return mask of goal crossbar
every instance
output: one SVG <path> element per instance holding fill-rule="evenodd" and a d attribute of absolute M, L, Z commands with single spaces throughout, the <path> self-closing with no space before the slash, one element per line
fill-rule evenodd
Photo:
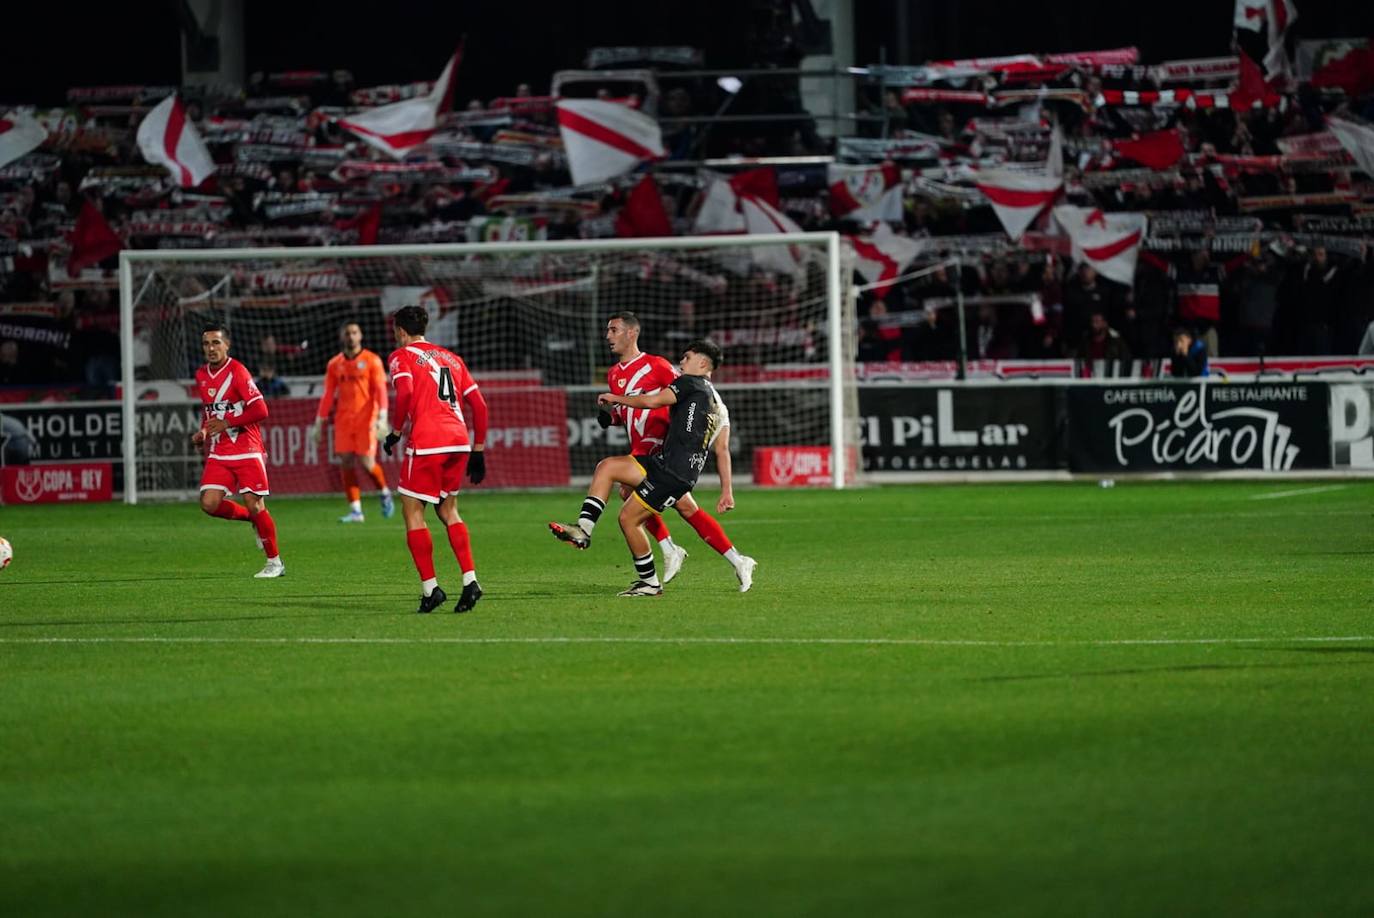
<path fill-rule="evenodd" d="M 441 258 L 447 256 L 553 255 L 601 252 L 640 252 L 775 247 L 805 244 L 823 249 L 826 278 L 826 312 L 828 327 L 826 361 L 830 369 L 828 391 L 831 487 L 843 488 L 846 480 L 845 385 L 854 381 L 842 372 L 853 329 L 844 330 L 842 237 L 834 231 L 800 233 L 621 239 L 291 247 L 225 249 L 123 250 L 119 255 L 121 381 L 122 455 L 125 472 L 125 502 L 138 502 L 136 430 L 137 386 L 135 367 L 134 319 L 137 300 L 142 294 L 134 289 L 136 267 L 142 264 L 245 262 L 343 261 L 397 258 Z"/>

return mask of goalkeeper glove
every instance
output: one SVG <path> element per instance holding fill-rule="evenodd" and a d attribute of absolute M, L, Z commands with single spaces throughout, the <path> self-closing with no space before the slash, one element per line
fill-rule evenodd
<path fill-rule="evenodd" d="M 486 472 L 484 451 L 473 451 L 470 455 L 467 470 L 468 478 L 473 485 L 479 484 L 484 480 Z"/>
<path fill-rule="evenodd" d="M 613 418 L 609 410 L 602 408 L 597 412 L 597 421 L 601 428 L 606 429 L 610 427 L 614 422 Z"/>
<path fill-rule="evenodd" d="M 375 435 L 380 438 L 384 438 L 390 429 L 389 426 L 388 413 L 386 409 L 380 409 L 374 428 Z"/>
<path fill-rule="evenodd" d="M 312 438 L 318 443 L 322 442 L 324 433 L 322 419 L 317 417 L 312 426 L 311 431 Z"/>
<path fill-rule="evenodd" d="M 389 456 L 393 455 L 393 452 L 402 435 L 396 431 L 391 431 L 385 438 L 383 446 L 385 453 Z"/>

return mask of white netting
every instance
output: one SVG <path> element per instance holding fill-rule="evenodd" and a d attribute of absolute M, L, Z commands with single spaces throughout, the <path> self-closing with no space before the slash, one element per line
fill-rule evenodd
<path fill-rule="evenodd" d="M 201 362 L 200 333 L 206 321 L 223 321 L 231 334 L 231 354 L 245 363 L 269 396 L 270 418 L 265 427 L 274 494 L 337 491 L 327 440 L 320 450 L 305 436 L 318 404 L 326 362 L 339 351 L 337 331 L 346 320 L 361 324 L 365 345 L 385 358 L 392 348 L 389 315 L 401 306 L 419 303 L 432 313 L 428 339 L 452 349 L 467 361 L 491 405 L 492 486 L 562 486 L 589 474 L 599 457 L 624 450 L 623 431 L 603 431 L 595 424 L 595 394 L 602 390 L 611 356 L 603 338 L 608 316 L 624 309 L 637 313 L 643 325 L 641 349 L 676 359 L 691 339 L 707 335 L 723 346 L 727 361 L 716 378 L 731 411 L 736 474 L 747 478 L 757 446 L 830 447 L 833 411 L 832 369 L 845 381 L 841 406 L 849 456 L 854 456 L 857 409 L 853 386 L 853 317 L 847 278 L 832 286 L 826 236 L 783 245 L 734 242 L 597 248 L 552 245 L 448 246 L 393 252 L 385 248 L 275 252 L 135 253 L 124 276 L 133 320 L 122 329 L 134 351 L 135 457 L 137 490 L 145 495 L 189 494 L 196 489 L 202 461 L 183 439 L 198 419 L 187 385 Z M 831 300 L 838 288 L 843 335 L 839 367 L 832 368 L 829 335 Z"/>

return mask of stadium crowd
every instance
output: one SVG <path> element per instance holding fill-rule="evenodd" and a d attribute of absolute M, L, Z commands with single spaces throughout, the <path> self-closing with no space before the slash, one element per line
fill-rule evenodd
<path fill-rule="evenodd" d="M 735 170 L 701 163 L 706 156 L 740 156 L 740 168 L 759 168 L 749 157 L 831 154 L 836 162 L 894 170 L 900 206 L 883 217 L 895 235 L 921 243 L 895 282 L 868 285 L 860 301 L 859 358 L 868 361 L 953 360 L 961 339 L 951 308 L 957 292 L 965 297 L 968 356 L 989 359 L 1169 357 L 1180 325 L 1206 345 L 1209 356 L 1357 354 L 1374 317 L 1374 178 L 1328 129 L 1328 117 L 1374 117 L 1374 54 L 1367 45 L 1345 50 L 1345 69 L 1320 79 L 1322 57 L 1284 91 L 1248 90 L 1232 59 L 1142 66 L 1124 49 L 1059 61 L 1050 57 L 874 69 L 856 85 L 862 114 L 851 137 L 828 138 L 806 117 L 752 127 L 691 120 L 731 101 L 714 81 L 674 76 L 660 49 L 638 49 L 659 69 L 643 87 L 617 69 L 634 55 L 610 55 L 606 77 L 560 91 L 621 101 L 660 119 L 667 157 L 647 166 L 672 234 L 702 231 L 699 211 L 709 182 Z M 187 112 L 217 163 L 215 174 L 198 188 L 173 188 L 163 167 L 145 162 L 134 139 L 137 125 L 173 87 L 127 86 L 73 88 L 61 109 L 27 109 L 48 132 L 41 147 L 0 167 L 0 385 L 72 383 L 109 390 L 118 374 L 117 283 L 113 269 L 117 248 L 185 248 L 590 238 L 636 235 L 631 191 L 638 174 L 588 187 L 573 185 L 555 117 L 555 97 L 521 83 L 507 97 L 455 103 L 427 144 L 401 161 L 386 158 L 338 125 L 343 113 L 426 94 L 430 83 L 355 88 L 347 71 L 255 74 L 244 91 L 183 90 Z M 978 169 L 1039 164 L 1062 143 L 1064 201 L 1110 213 L 1139 212 L 1151 220 L 1129 285 L 1108 279 L 1074 255 L 1045 213 L 1014 243 L 976 186 Z M 829 229 L 860 236 L 873 226 L 836 204 L 834 163 L 768 164 L 778 208 L 802 230 Z M 683 290 L 661 320 L 680 337 L 713 330 L 715 293 Z M 801 111 L 794 78 L 770 77 L 763 92 L 747 88 L 734 111 Z M 790 282 L 757 265 L 749 282 L 786 301 Z M 280 372 L 274 348 L 258 343 L 256 372 Z M 823 359 L 822 349 L 757 354 L 760 359 Z M 961 262 L 920 272 L 954 254 Z"/>

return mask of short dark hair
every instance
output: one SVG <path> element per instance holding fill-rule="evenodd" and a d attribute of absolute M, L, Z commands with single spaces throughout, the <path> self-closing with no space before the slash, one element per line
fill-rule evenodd
<path fill-rule="evenodd" d="M 719 345 L 706 338 L 694 339 L 685 349 L 685 352 L 693 352 L 707 357 L 711 362 L 713 371 L 723 363 L 723 352 Z"/>
<path fill-rule="evenodd" d="M 626 310 L 611 315 L 608 319 L 608 323 L 613 320 L 619 320 L 629 328 L 638 329 L 642 326 L 639 319 L 633 312 Z"/>
<path fill-rule="evenodd" d="M 204 324 L 202 328 L 202 335 L 217 331 L 221 333 L 222 337 L 229 341 L 230 333 L 225 322 L 215 322 L 211 321 Z"/>
<path fill-rule="evenodd" d="M 361 332 L 361 323 L 355 319 L 350 319 L 342 322 L 338 330 L 341 335 L 349 326 L 358 326 Z"/>
<path fill-rule="evenodd" d="M 419 305 L 404 306 L 394 314 L 394 323 L 408 334 L 414 336 L 424 335 L 429 319 L 429 314 Z"/>

